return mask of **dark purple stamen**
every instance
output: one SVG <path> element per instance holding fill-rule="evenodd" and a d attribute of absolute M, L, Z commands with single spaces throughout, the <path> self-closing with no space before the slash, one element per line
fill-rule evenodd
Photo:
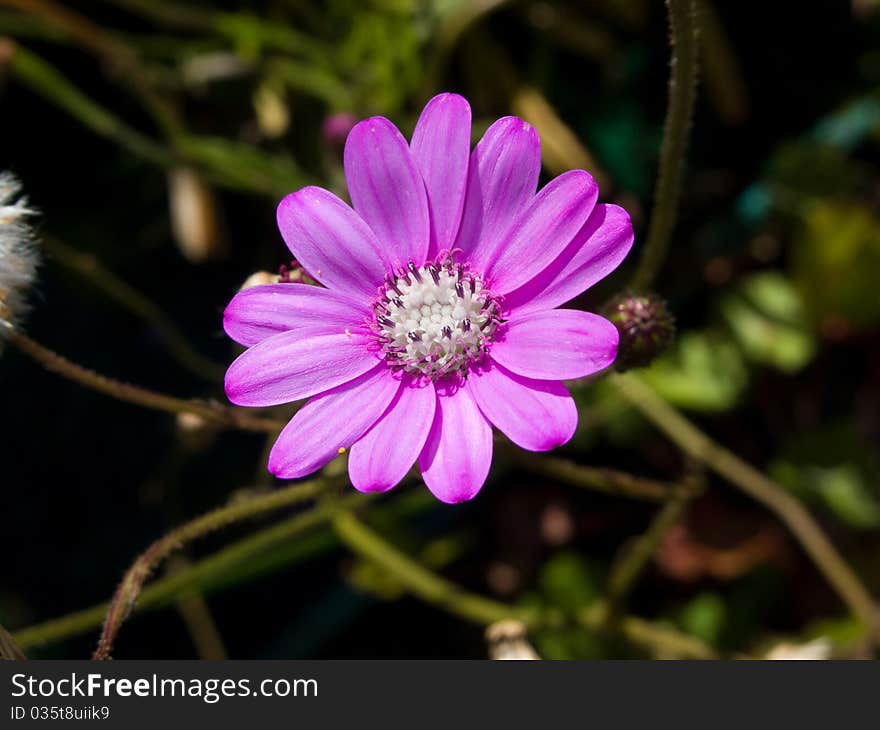
<path fill-rule="evenodd" d="M 418 282 L 422 282 L 421 276 L 417 268 L 413 262 L 409 262 L 408 267 L 410 272 Z"/>
<path fill-rule="evenodd" d="M 398 287 L 396 281 L 389 275 L 386 280 L 390 288 L 396 292 L 400 296 L 402 296 L 402 293 Z"/>
<path fill-rule="evenodd" d="M 439 272 L 435 266 L 431 265 L 428 269 L 435 284 L 435 285 L 439 285 Z"/>
<path fill-rule="evenodd" d="M 460 281 L 456 282 L 455 287 L 456 293 L 458 297 L 463 298 L 464 296 L 464 291 L 462 283 Z"/>

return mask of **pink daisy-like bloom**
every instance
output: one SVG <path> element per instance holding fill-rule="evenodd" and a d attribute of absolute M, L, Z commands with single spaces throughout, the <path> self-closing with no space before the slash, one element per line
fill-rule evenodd
<path fill-rule="evenodd" d="M 379 116 L 358 123 L 348 136 L 343 162 L 352 207 L 324 189 L 310 186 L 284 197 L 277 210 L 278 228 L 294 257 L 322 287 L 299 284 L 262 285 L 239 292 L 225 310 L 224 327 L 231 338 L 249 348 L 228 368 L 225 393 L 238 406 L 265 407 L 311 398 L 283 429 L 269 456 L 269 471 L 281 478 L 299 478 L 317 470 L 348 448 L 350 482 L 362 492 L 381 492 L 396 486 L 416 462 L 427 486 L 438 499 L 451 504 L 474 498 L 488 476 L 493 450 L 492 425 L 523 449 L 545 452 L 570 440 L 579 414 L 562 381 L 594 374 L 614 362 L 619 341 L 616 326 L 596 314 L 559 307 L 613 271 L 631 248 L 633 236 L 629 215 L 618 206 L 597 204 L 598 187 L 587 171 L 573 170 L 557 177 L 536 193 L 540 167 L 540 143 L 535 129 L 521 119 L 506 116 L 493 124 L 470 152 L 471 112 L 467 100 L 453 93 L 433 97 L 421 114 L 410 145 L 391 122 Z"/>

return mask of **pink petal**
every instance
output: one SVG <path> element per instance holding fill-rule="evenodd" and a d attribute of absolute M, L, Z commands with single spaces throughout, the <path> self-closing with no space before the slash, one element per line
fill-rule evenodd
<path fill-rule="evenodd" d="M 504 236 L 514 219 L 535 195 L 540 169 L 540 141 L 534 128 L 526 122 L 516 117 L 503 117 L 490 126 L 472 153 L 468 168 L 468 181 L 463 214 L 456 245 L 480 272 L 488 262 L 486 254 L 495 250 L 498 241 Z"/>
<path fill-rule="evenodd" d="M 437 407 L 432 428 L 419 458 L 419 465 L 424 481 L 436 498 L 447 503 L 457 503 L 469 500 L 477 494 L 486 480 L 491 463 L 493 447 L 491 427 L 466 388 L 461 388 L 452 394 L 444 395 L 438 392 Z"/>
<path fill-rule="evenodd" d="M 390 121 L 382 117 L 373 117 L 357 124 L 350 133 L 346 142 L 344 154 L 345 175 L 354 209 L 371 228 L 387 253 L 388 260 L 394 264 L 404 264 L 411 260 L 420 266 L 427 256 L 430 232 L 427 196 L 423 180 L 416 167 L 405 139 Z"/>
<path fill-rule="evenodd" d="M 433 383 L 417 384 L 407 377 L 383 415 L 364 436 L 351 447 L 349 462 L 349 476 L 353 486 L 362 492 L 381 492 L 389 490 L 401 481 L 415 462 L 424 444 L 433 421 L 437 399 Z"/>
<path fill-rule="evenodd" d="M 302 338 L 295 330 L 275 335 L 250 348 L 237 358 L 227 370 L 225 381 L 226 394 L 230 401 L 241 406 L 262 407 L 291 402 L 320 393 L 347 382 L 373 368 L 377 361 L 377 355 L 370 351 L 371 339 L 363 334 L 336 334 Z"/>
<path fill-rule="evenodd" d="M 572 170 L 559 176 L 546 185 L 515 220 L 505 237 L 498 240 L 494 250 L 480 248 L 488 263 L 483 269 L 495 294 L 505 294 L 520 286 L 546 267 L 564 250 L 584 224 L 593 208 L 598 196 L 598 188 L 591 176 L 583 170 Z"/>
<path fill-rule="evenodd" d="M 618 343 L 618 331 L 614 325 L 599 315 L 576 310 L 557 309 L 529 314 L 506 322 L 498 331 L 495 342 L 491 346 L 491 358 L 515 374 L 542 380 L 566 380 L 590 375 L 610 365 L 615 360 Z"/>
<path fill-rule="evenodd" d="M 471 127 L 471 110 L 467 101 L 459 95 L 446 93 L 436 96 L 428 102 L 421 114 L 413 134 L 411 145 L 412 155 L 424 181 L 428 196 L 431 224 L 431 244 L 428 256 L 433 259 L 442 249 L 450 249 L 454 246 L 461 219 L 466 189 Z"/>
<path fill-rule="evenodd" d="M 468 378 L 467 387 L 484 416 L 514 443 L 528 451 L 547 451 L 569 441 L 577 428 L 578 414 L 575 402 L 561 381 L 534 380 L 514 374 L 496 363 L 490 363 L 488 367 L 472 370 Z"/>
<path fill-rule="evenodd" d="M 400 387 L 399 380 L 393 378 L 385 363 L 379 363 L 376 367 L 351 381 L 314 397 L 300 409 L 280 434 L 270 453 L 268 464 L 269 471 L 279 478 L 290 479 L 302 477 L 319 469 L 337 456 L 340 448 L 349 448 L 378 420 Z"/>
<path fill-rule="evenodd" d="M 365 320 L 368 316 L 367 306 L 335 291 L 315 286 L 286 283 L 251 287 L 236 294 L 224 312 L 224 329 L 233 340 L 248 347 L 280 332 L 294 330 L 302 337 L 326 334 L 341 334 L 347 331 L 363 330 Z"/>
<path fill-rule="evenodd" d="M 358 215 L 341 200 L 330 192 L 318 187 L 307 187 L 285 197 L 278 206 L 277 217 L 279 229 L 285 242 L 295 258 L 314 278 L 329 288 L 348 294 L 372 298 L 390 268 L 387 257 L 371 229 Z"/>
<path fill-rule="evenodd" d="M 596 206 L 584 226 L 562 253 L 543 271 L 530 281 L 505 296 L 504 307 L 518 316 L 530 312 L 551 309 L 569 301 L 614 271 L 626 256 L 632 245 L 634 236 L 629 214 L 617 205 L 601 204 Z"/>

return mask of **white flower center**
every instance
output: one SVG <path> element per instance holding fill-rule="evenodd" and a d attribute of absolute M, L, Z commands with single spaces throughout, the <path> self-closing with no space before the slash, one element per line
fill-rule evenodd
<path fill-rule="evenodd" d="M 394 279 L 389 278 L 386 291 L 374 306 L 377 329 L 390 366 L 435 379 L 455 373 L 466 374 L 471 363 L 480 360 L 487 350 L 499 321 L 499 308 L 490 293 L 484 289 L 481 278 L 448 260 L 441 263 L 428 263 L 420 267 L 411 264 Z"/>

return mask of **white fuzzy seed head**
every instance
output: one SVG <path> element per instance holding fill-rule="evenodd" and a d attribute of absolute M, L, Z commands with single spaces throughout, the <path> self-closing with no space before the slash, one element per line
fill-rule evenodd
<path fill-rule="evenodd" d="M 479 277 L 448 259 L 442 261 L 426 263 L 420 267 L 411 264 L 388 280 L 386 289 L 374 306 L 376 329 L 387 361 L 393 368 L 435 379 L 455 374 L 466 375 L 469 367 L 484 357 L 499 322 L 499 307 Z"/>
<path fill-rule="evenodd" d="M 1 172 L 0 177 L 0 324 L 15 325 L 27 311 L 27 294 L 34 282 L 39 259 L 29 219 L 36 213 L 28 207 L 27 199 L 20 195 L 21 186 L 17 179 L 9 172 Z M 0 336 L 5 328 L 0 326 Z"/>

